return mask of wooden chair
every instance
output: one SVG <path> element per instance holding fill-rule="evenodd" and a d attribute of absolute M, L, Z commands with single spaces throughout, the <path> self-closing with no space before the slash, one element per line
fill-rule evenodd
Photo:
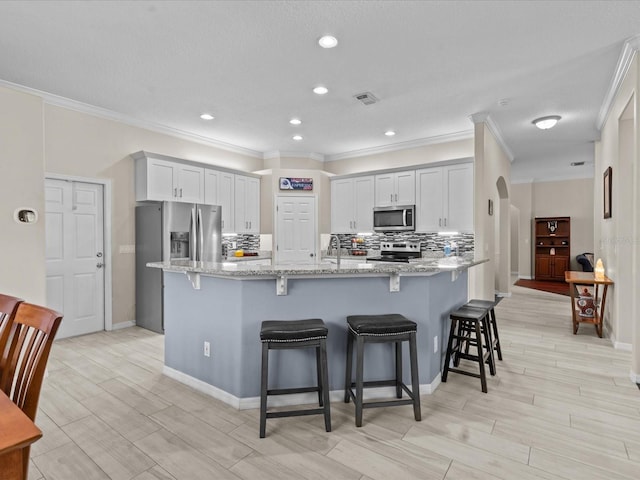
<path fill-rule="evenodd" d="M 8 344 L 6 360 L 0 380 L 0 388 L 31 420 L 35 421 L 41 388 L 46 366 L 53 341 L 62 320 L 62 315 L 56 311 L 43 307 L 22 302 L 17 309 L 11 330 L 11 338 Z M 0 471 L 8 475 L 11 471 L 13 475 L 6 478 L 27 479 L 30 446 L 18 450 L 14 450 L 0 457 Z"/>
<path fill-rule="evenodd" d="M 16 297 L 0 294 L 0 378 L 1 380 L 4 365 L 6 361 L 6 347 L 9 337 L 10 332 L 17 309 L 18 305 L 24 301 Z"/>

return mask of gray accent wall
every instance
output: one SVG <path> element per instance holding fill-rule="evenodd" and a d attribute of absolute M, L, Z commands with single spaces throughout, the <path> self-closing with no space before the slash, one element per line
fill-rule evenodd
<path fill-rule="evenodd" d="M 239 398 L 259 397 L 261 356 L 260 327 L 262 320 L 290 320 L 321 317 L 330 329 L 327 342 L 330 390 L 342 390 L 344 386 L 346 347 L 346 315 L 400 313 L 418 323 L 418 340 L 420 384 L 428 384 L 435 380 L 441 370 L 449 325 L 448 313 L 467 301 L 467 273 L 463 272 L 453 283 L 449 272 L 428 276 L 400 277 L 400 292 L 389 292 L 389 277 L 328 278 L 289 278 L 287 296 L 276 296 L 275 279 L 236 280 L 201 276 L 201 290 L 194 290 L 186 274 L 164 272 L 165 290 L 165 365 L 212 385 Z M 270 356 L 270 388 L 316 385 L 315 358 L 313 349 L 271 351 Z M 391 379 L 394 374 L 392 344 L 372 344 L 365 347 L 365 380 Z M 404 343 L 404 381 L 409 383 L 408 345 Z M 203 356 L 204 341 L 211 343 L 211 357 Z M 440 349 L 436 355 L 433 350 L 433 337 L 438 335 Z"/>

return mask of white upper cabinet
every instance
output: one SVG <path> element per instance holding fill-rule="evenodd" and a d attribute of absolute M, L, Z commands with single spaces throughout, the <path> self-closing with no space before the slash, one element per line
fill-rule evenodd
<path fill-rule="evenodd" d="M 259 233 L 260 229 L 260 181 L 258 178 L 239 175 L 235 175 L 235 233 Z"/>
<path fill-rule="evenodd" d="M 473 232 L 473 163 L 466 163 L 447 166 L 421 169 L 416 171 L 416 230 L 422 232 L 453 231 L 468 233 Z"/>
<path fill-rule="evenodd" d="M 331 182 L 331 233 L 348 233 L 369 232 L 373 231 L 374 182 L 374 176 L 364 176 L 351 178 L 335 180 Z"/>
<path fill-rule="evenodd" d="M 223 172 L 211 169 L 205 169 L 205 199 L 204 203 L 212 205 L 220 205 L 222 208 L 222 215 L 221 224 L 223 233 L 234 233 L 235 201 L 235 176 L 233 173 Z"/>
<path fill-rule="evenodd" d="M 150 157 L 136 158 L 135 172 L 136 176 L 136 201 L 171 201 L 195 203 L 201 203 L 204 199 L 204 168 L 187 165 Z"/>
<path fill-rule="evenodd" d="M 416 188 L 415 175 L 415 171 L 410 171 L 394 172 L 375 175 L 375 206 L 382 207 L 386 206 L 407 205 L 414 205 L 416 201 L 415 188 Z"/>

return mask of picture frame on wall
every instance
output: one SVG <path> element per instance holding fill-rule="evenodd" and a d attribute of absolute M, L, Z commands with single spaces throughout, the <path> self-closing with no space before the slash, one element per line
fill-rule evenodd
<path fill-rule="evenodd" d="M 603 213 L 604 219 L 611 218 L 612 216 L 612 168 L 608 167 L 605 171 L 603 177 Z"/>

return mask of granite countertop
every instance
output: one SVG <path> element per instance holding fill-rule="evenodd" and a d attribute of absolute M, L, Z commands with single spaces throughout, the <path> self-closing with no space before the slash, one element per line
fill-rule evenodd
<path fill-rule="evenodd" d="M 363 275 L 434 275 L 442 272 L 461 271 L 489 260 L 485 259 L 479 260 L 471 260 L 458 257 L 450 257 L 445 259 L 418 259 L 409 263 L 393 263 L 375 262 L 367 263 L 363 257 L 363 263 L 338 266 L 334 263 L 326 261 L 310 264 L 255 265 L 243 262 L 229 262 L 215 263 L 184 261 L 162 262 L 152 262 L 147 264 L 148 267 L 159 268 L 171 272 L 186 272 L 217 276 L 237 278 L 248 277 L 318 276 Z M 256 259 L 256 257 L 249 257 L 249 259 Z"/>

